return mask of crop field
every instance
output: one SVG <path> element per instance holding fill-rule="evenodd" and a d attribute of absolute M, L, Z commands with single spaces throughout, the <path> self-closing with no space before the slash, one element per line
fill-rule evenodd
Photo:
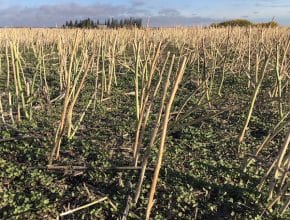
<path fill-rule="evenodd" d="M 0 219 L 182 219 L 290 219 L 290 189 L 290 28 L 215 28 L 112 29 L 93 30 L 69 29 L 0 29 Z"/>

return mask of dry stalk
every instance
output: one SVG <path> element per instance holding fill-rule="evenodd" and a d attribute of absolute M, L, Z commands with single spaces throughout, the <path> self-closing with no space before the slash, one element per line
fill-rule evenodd
<path fill-rule="evenodd" d="M 245 134 L 253 112 L 255 103 L 263 81 L 267 67 L 269 62 L 270 57 L 270 53 L 266 58 L 264 64 L 262 72 L 259 80 L 257 84 L 254 92 L 252 98 L 249 110 L 247 116 L 247 117 L 242 130 L 240 134 L 238 140 L 240 145 L 243 142 Z M 257 65 L 259 65 L 259 57 L 257 57 L 256 64 Z M 258 68 L 257 69 L 258 71 Z"/>
<path fill-rule="evenodd" d="M 170 78 L 172 71 L 174 63 L 175 57 L 175 55 L 173 55 L 171 61 L 170 67 L 168 71 L 165 83 L 163 87 L 162 98 L 160 105 L 158 116 L 156 120 L 154 129 L 152 131 L 150 142 L 148 146 L 146 148 L 145 155 L 143 156 L 142 163 L 141 167 L 142 167 L 140 174 L 139 179 L 135 193 L 134 200 L 135 205 L 138 201 L 141 192 L 141 188 L 143 183 L 144 178 L 151 150 L 155 142 L 159 129 L 166 98 L 168 88 L 170 84 Z"/>
<path fill-rule="evenodd" d="M 182 79 L 183 75 L 185 71 L 186 61 L 186 57 L 185 57 L 178 73 L 177 72 L 177 77 L 169 98 L 169 100 L 166 106 L 164 119 L 162 127 L 161 141 L 160 142 L 158 157 L 154 173 L 154 175 L 150 191 L 148 204 L 147 206 L 146 215 L 146 219 L 148 219 L 149 220 L 151 212 L 151 210 L 153 206 L 153 200 L 156 189 L 156 187 L 160 170 L 164 152 L 164 149 L 168 125 L 170 113 L 172 104 L 179 85 Z"/>

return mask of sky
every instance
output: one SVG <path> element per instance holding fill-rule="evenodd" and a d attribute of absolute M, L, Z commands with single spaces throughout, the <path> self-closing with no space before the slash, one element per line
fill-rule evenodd
<path fill-rule="evenodd" d="M 242 18 L 250 20 L 254 22 L 264 22 L 274 20 L 285 26 L 290 26 L 290 0 L 77 0 L 0 0 L 0 26 L 5 27 L 18 26 L 47 27 L 61 26 L 65 21 L 70 20 L 89 18 L 95 19 L 130 17 L 138 17 L 143 18 L 143 23 L 153 26 L 181 26 L 206 25 L 215 22 L 238 18 Z"/>

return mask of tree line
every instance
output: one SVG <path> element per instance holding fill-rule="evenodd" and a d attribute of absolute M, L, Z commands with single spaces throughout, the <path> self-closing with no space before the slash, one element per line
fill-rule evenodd
<path fill-rule="evenodd" d="M 277 22 L 273 21 L 261 23 L 254 23 L 248 20 L 244 19 L 233 19 L 235 20 L 231 20 L 218 23 L 213 23 L 209 26 L 212 27 L 232 27 L 236 26 L 241 27 L 258 27 L 271 28 L 278 27 L 279 25 Z"/>
<path fill-rule="evenodd" d="M 66 21 L 64 25 L 61 27 L 66 28 L 99 28 L 103 27 L 112 28 L 130 28 L 134 27 L 141 28 L 142 26 L 142 19 L 140 18 L 135 18 L 115 19 L 113 18 L 109 19 L 105 19 L 104 23 L 99 20 L 95 21 L 89 18 L 86 19 L 78 20 L 73 21 L 73 20 Z"/>

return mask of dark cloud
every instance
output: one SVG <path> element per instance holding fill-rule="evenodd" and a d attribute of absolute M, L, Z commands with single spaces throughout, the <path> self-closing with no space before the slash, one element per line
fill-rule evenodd
<path fill-rule="evenodd" d="M 281 2 L 283 1 L 275 0 L 255 0 L 257 1 L 253 1 L 254 5 L 254 6 L 262 8 L 264 7 L 265 8 L 289 8 L 290 6 L 290 4 L 285 4 L 285 1 Z"/>
<path fill-rule="evenodd" d="M 145 5 L 146 1 L 142 0 L 132 0 L 130 1 L 133 7 L 139 7 Z"/>
<path fill-rule="evenodd" d="M 166 8 L 168 9 L 163 9 L 159 11 L 159 15 L 164 16 L 170 16 L 172 17 L 179 16 L 181 15 L 179 11 L 175 9 L 174 9 Z"/>
<path fill-rule="evenodd" d="M 259 8 L 285 8 L 290 7 L 290 4 L 285 4 L 285 1 L 275 0 L 246 0 L 240 1 L 234 1 L 230 4 L 233 6 L 237 7 L 246 5 L 253 6 Z"/>
<path fill-rule="evenodd" d="M 152 16 L 150 19 L 150 25 L 153 26 L 164 26 L 168 27 L 179 26 L 185 26 L 202 25 L 206 25 L 217 21 L 217 20 L 210 18 L 203 17 L 197 16 L 188 17 L 182 16 L 173 16 L 175 17 L 170 16 L 166 16 L 162 15 L 164 16 Z"/>

